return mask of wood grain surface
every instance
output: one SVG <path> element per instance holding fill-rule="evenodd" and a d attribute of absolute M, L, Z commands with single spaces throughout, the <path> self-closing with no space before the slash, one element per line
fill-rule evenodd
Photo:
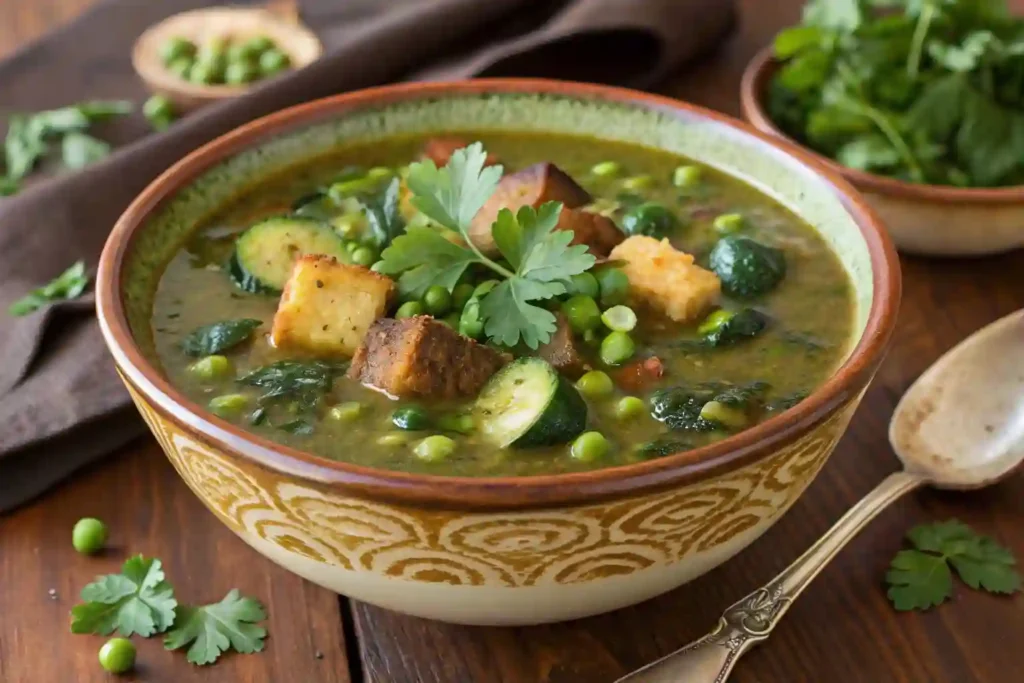
<path fill-rule="evenodd" d="M 613 614 L 561 625 L 511 629 L 455 627 L 407 617 L 345 600 L 303 581 L 261 558 L 215 520 L 181 483 L 152 440 L 144 440 L 0 521 L 0 680 L 4 683 L 89 683 L 114 680 L 102 672 L 95 657 L 103 638 L 69 634 L 68 613 L 81 586 L 97 574 L 115 570 L 126 554 L 140 552 L 161 557 L 182 598 L 203 601 L 218 599 L 233 586 L 262 599 L 268 607 L 270 636 L 263 655 L 229 656 L 211 668 L 189 666 L 181 653 L 165 653 L 157 639 L 139 642 L 139 669 L 132 680 L 156 682 L 235 681 L 278 683 L 605 683 L 688 642 L 711 628 L 726 605 L 770 578 L 807 547 L 855 501 L 898 465 L 885 440 L 887 424 L 898 397 L 932 361 L 972 331 L 1024 305 L 1024 252 L 980 260 L 903 259 L 904 299 L 892 350 L 839 448 L 811 488 L 767 535 L 725 566 L 663 597 Z M 1024 557 L 1024 473 L 995 487 L 968 495 L 923 491 L 896 503 L 839 555 L 794 606 L 767 644 L 747 655 L 729 680 L 741 683 L 1015 683 L 1024 679 L 1024 599 L 998 599 L 958 587 L 954 601 L 928 613 L 897 614 L 886 601 L 880 580 L 910 525 L 956 517 L 997 538 Z M 741 30 L 717 55 L 679 75 L 664 91 L 735 115 L 739 75 L 745 62 L 777 29 L 798 17 L 801 0 L 744 0 Z M 0 55 L 89 4 L 89 0 L 0 0 Z M 70 546 L 73 521 L 88 514 L 101 517 L 111 525 L 113 547 L 99 558 L 82 558 Z"/>

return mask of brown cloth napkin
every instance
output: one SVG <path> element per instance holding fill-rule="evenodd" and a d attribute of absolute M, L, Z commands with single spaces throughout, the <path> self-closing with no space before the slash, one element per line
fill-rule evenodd
<path fill-rule="evenodd" d="M 122 148 L 109 158 L 82 171 L 40 183 L 0 202 L 0 513 L 25 502 L 76 470 L 141 434 L 143 428 L 115 374 L 94 319 L 92 297 L 50 306 L 20 319 L 5 315 L 10 303 L 81 258 L 94 268 L 109 230 L 125 207 L 152 179 L 189 151 L 245 122 L 293 104 L 372 85 L 406 79 L 457 79 L 478 76 L 539 76 L 647 87 L 683 63 L 717 46 L 733 24 L 731 0 L 305 0 L 300 3 L 302 18 L 323 39 L 326 54 L 313 65 L 261 85 L 246 96 L 199 111 L 159 134 L 150 133 L 140 115 L 118 120 L 99 133 Z M 0 110 L 43 110 L 87 99 L 145 97 L 128 61 L 132 42 L 147 26 L 175 12 L 210 4 L 194 1 L 110 0 L 0 64 Z"/>

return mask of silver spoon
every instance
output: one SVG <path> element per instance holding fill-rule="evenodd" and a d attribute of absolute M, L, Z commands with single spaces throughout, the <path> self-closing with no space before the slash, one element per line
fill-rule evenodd
<path fill-rule="evenodd" d="M 805 553 L 771 581 L 727 609 L 713 632 L 619 680 L 615 683 L 723 683 L 741 655 L 767 637 L 797 597 L 836 554 L 881 511 L 904 494 L 924 485 L 963 490 L 985 487 L 1012 474 L 1024 458 L 1024 310 L 1020 310 L 976 332 L 938 360 L 913 385 L 898 404 L 890 424 L 889 441 L 903 465 L 903 470 L 890 475 L 851 509 Z"/>

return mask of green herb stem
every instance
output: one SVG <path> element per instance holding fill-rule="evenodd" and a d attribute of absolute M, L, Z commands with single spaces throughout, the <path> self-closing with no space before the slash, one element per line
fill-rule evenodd
<path fill-rule="evenodd" d="M 925 42 L 932 22 L 935 16 L 936 10 L 934 5 L 930 2 L 926 2 L 918 18 L 912 40 L 907 62 L 907 73 L 912 78 L 917 78 L 919 74 Z"/>

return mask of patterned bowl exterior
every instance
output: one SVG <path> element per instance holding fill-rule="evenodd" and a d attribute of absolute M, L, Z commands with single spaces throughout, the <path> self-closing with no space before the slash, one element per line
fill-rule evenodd
<path fill-rule="evenodd" d="M 755 463 L 703 481 L 662 492 L 589 505 L 498 513 L 419 508 L 344 496 L 331 487 L 268 470 L 195 433 L 164 414 L 126 382 L 137 408 L 183 480 L 218 518 L 257 551 L 308 580 L 353 598 L 412 615 L 457 623 L 484 625 L 525 625 L 566 620 L 597 614 L 634 604 L 677 587 L 729 559 L 765 532 L 794 502 L 818 473 L 844 431 L 859 399 L 850 402 L 814 428 Z"/>

